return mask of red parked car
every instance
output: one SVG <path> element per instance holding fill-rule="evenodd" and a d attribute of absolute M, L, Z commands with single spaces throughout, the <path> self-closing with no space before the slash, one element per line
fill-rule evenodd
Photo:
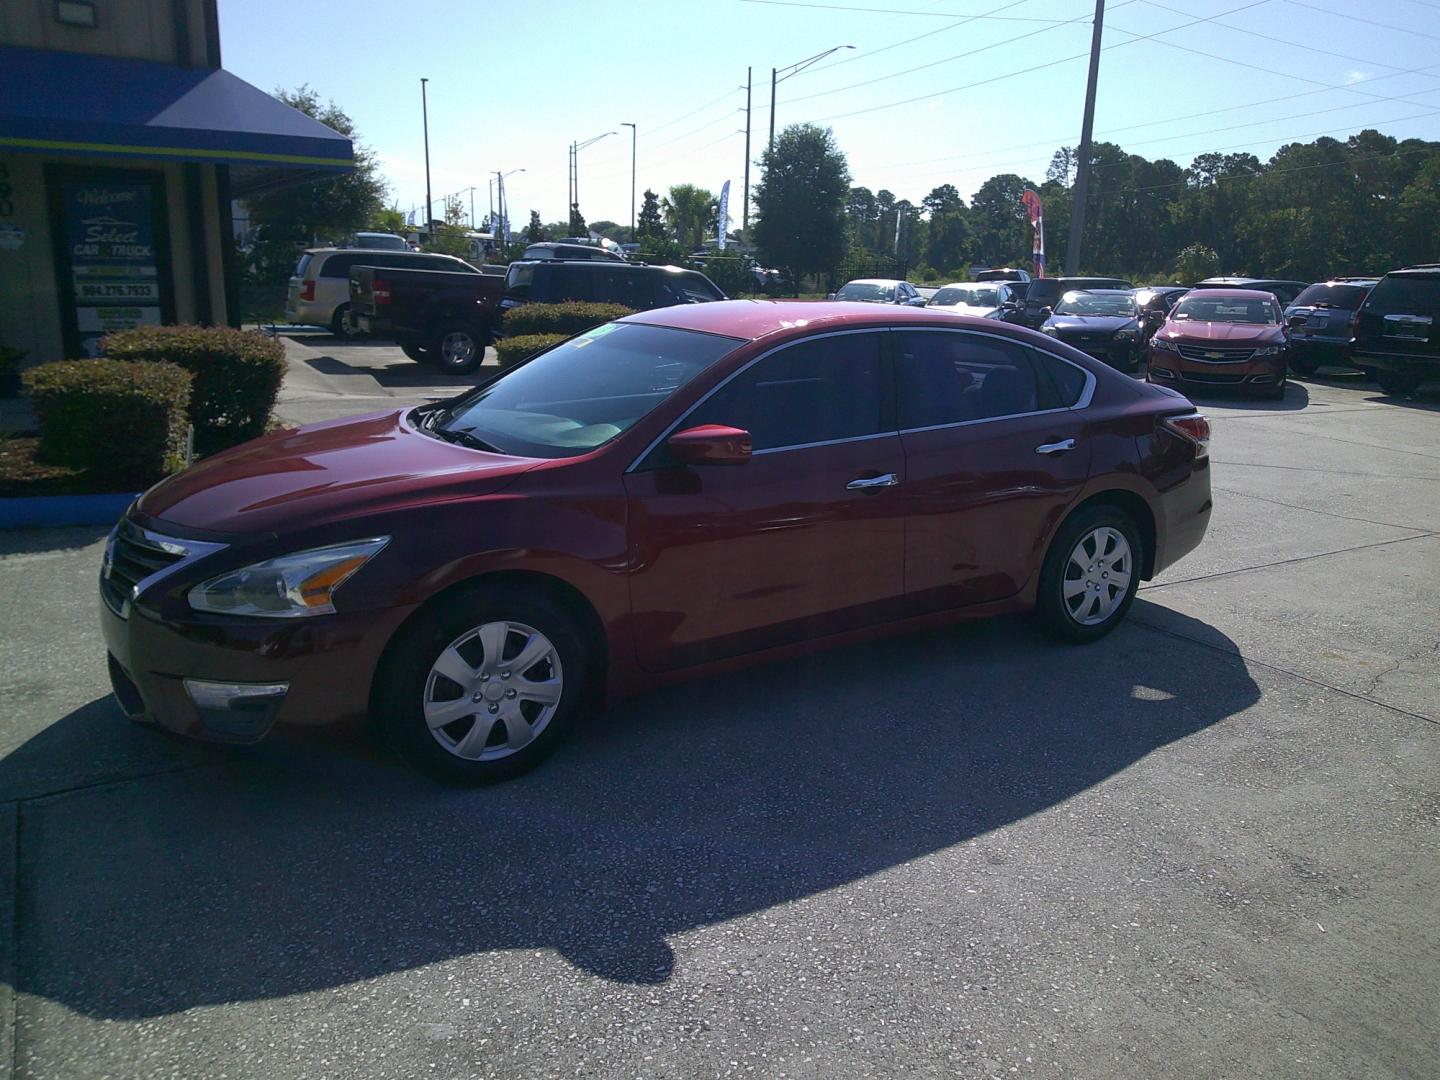
<path fill-rule="evenodd" d="M 1148 377 L 1151 382 L 1191 389 L 1231 388 L 1280 400 L 1285 394 L 1289 341 L 1279 302 L 1269 291 L 1210 288 L 1188 292 L 1170 312 L 1167 319 L 1150 340 L 1148 352 Z"/>
<path fill-rule="evenodd" d="M 256 741 L 276 724 L 316 724 L 364 716 L 411 762 L 446 777 L 479 782 L 518 774 L 542 758 L 585 711 L 660 683 L 897 630 L 1010 611 L 1036 610 L 1048 630 L 1077 643 L 1103 636 L 1125 615 L 1139 585 L 1199 544 L 1211 513 L 1207 422 L 1181 395 L 1131 380 L 1075 350 L 1028 330 L 923 310 L 862 304 L 740 301 L 660 309 L 601 326 L 542 353 L 455 400 L 276 433 L 204 461 L 144 494 L 117 525 L 104 557 L 101 612 L 115 692 L 126 714 L 209 740 Z"/>

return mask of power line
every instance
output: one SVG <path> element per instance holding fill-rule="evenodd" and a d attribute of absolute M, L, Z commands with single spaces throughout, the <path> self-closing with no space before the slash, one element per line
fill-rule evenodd
<path fill-rule="evenodd" d="M 1091 17 L 1087 14 L 993 43 L 965 52 L 885 75 L 801 96 L 786 99 L 783 104 L 792 104 L 881 82 L 911 74 L 1021 41 L 1064 26 L 1088 23 Z M 1123 0 L 1116 7 L 1123 7 L 1137 0 Z"/>
<path fill-rule="evenodd" d="M 1089 49 L 1083 52 L 1023 69 L 999 75 L 942 91 L 922 95 L 898 101 L 820 118 L 820 122 L 846 118 L 941 97 L 1057 66 L 1075 59 L 1089 58 Z M 1211 16 L 1203 17 L 1146 35 L 1137 35 L 1130 41 L 1122 42 L 1103 47 L 1108 50 L 1133 44 L 1137 41 L 1151 39 L 1234 13 L 1263 5 L 1270 0 L 1251 0 L 1250 3 Z"/>
<path fill-rule="evenodd" d="M 729 97 L 743 87 L 728 89 L 722 94 L 713 100 L 691 111 L 660 124 L 646 126 L 647 134 L 652 134 L 665 128 L 689 118 L 714 106 Z"/>
<path fill-rule="evenodd" d="M 1393 31 L 1405 35 L 1423 37 L 1440 41 L 1440 35 L 1424 33 L 1411 27 L 1402 27 L 1367 19 L 1345 12 L 1336 11 L 1298 0 L 1285 0 L 1286 3 L 1305 8 L 1337 18 L 1341 18 Z"/>
<path fill-rule="evenodd" d="M 743 3 L 855 13 L 872 13 L 893 16 L 897 15 L 942 18 L 956 18 L 953 14 L 944 12 L 903 10 L 884 8 L 868 8 L 806 2 L 799 0 L 739 0 Z M 967 21 L 978 19 L 987 19 L 999 21 L 1045 23 L 1060 23 L 1070 21 L 1032 17 L 1019 17 L 992 15 L 967 16 Z"/>

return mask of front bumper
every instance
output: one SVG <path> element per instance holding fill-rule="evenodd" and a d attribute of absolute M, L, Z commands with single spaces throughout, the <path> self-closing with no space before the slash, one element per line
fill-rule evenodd
<path fill-rule="evenodd" d="M 361 718 L 367 713 L 372 677 L 387 640 L 407 612 L 386 612 L 379 621 L 368 615 L 331 615 L 276 624 L 270 621 L 197 617 L 191 625 L 166 621 L 139 605 L 123 619 L 101 600 L 100 615 L 115 694 L 127 716 L 155 723 L 177 734 L 218 742 L 247 743 L 261 740 L 275 725 L 323 725 Z"/>
<path fill-rule="evenodd" d="M 1129 373 L 1137 368 L 1141 353 L 1135 340 L 1116 340 L 1112 338 L 1099 338 L 1087 340 L 1085 336 L 1073 336 L 1055 335 L 1056 339 L 1081 351 L 1117 370 Z"/>
<path fill-rule="evenodd" d="M 1255 393 L 1270 392 L 1286 381 L 1287 357 L 1283 354 L 1235 363 L 1211 363 L 1189 360 L 1174 352 L 1152 348 L 1148 350 L 1148 375 L 1152 382 L 1185 390 L 1228 389 Z"/>

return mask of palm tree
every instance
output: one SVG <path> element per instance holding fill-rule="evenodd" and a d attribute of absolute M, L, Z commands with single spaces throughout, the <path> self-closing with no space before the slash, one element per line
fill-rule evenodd
<path fill-rule="evenodd" d="M 718 201 L 711 191 L 689 184 L 680 184 L 670 188 L 668 195 L 661 204 L 667 224 L 678 242 L 690 250 L 698 248 L 713 225 L 718 211 Z"/>

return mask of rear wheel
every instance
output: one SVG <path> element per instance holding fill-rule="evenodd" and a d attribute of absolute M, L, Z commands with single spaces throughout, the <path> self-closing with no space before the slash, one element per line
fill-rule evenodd
<path fill-rule="evenodd" d="M 1419 388 L 1422 380 L 1420 375 L 1412 372 L 1389 370 L 1380 370 L 1375 373 L 1375 380 L 1383 391 L 1390 395 L 1401 396 L 1410 394 Z"/>
<path fill-rule="evenodd" d="M 591 660 L 572 617 L 546 597 L 515 590 L 478 588 L 463 593 L 419 616 L 389 654 L 377 681 L 373 722 L 386 741 L 414 766 L 438 778 L 466 784 L 479 784 L 508 779 L 532 769 L 564 739 L 588 698 L 585 691 Z"/>
<path fill-rule="evenodd" d="M 1052 542 L 1041 571 L 1037 599 L 1037 613 L 1046 632 L 1060 639 L 1081 644 L 1097 639 L 1113 629 L 1127 613 L 1138 587 L 1143 559 L 1142 537 L 1131 517 L 1115 506 L 1099 505 L 1080 510 L 1064 523 Z"/>
<path fill-rule="evenodd" d="M 456 375 L 469 374 L 479 367 L 483 360 L 486 341 L 472 326 L 462 323 L 453 323 L 441 328 L 430 351 L 432 355 L 431 361 L 443 372 Z"/>
<path fill-rule="evenodd" d="M 346 336 L 346 318 L 350 309 L 350 304 L 346 303 L 338 306 L 332 316 L 330 324 L 330 329 L 333 335 L 339 337 Z"/>

